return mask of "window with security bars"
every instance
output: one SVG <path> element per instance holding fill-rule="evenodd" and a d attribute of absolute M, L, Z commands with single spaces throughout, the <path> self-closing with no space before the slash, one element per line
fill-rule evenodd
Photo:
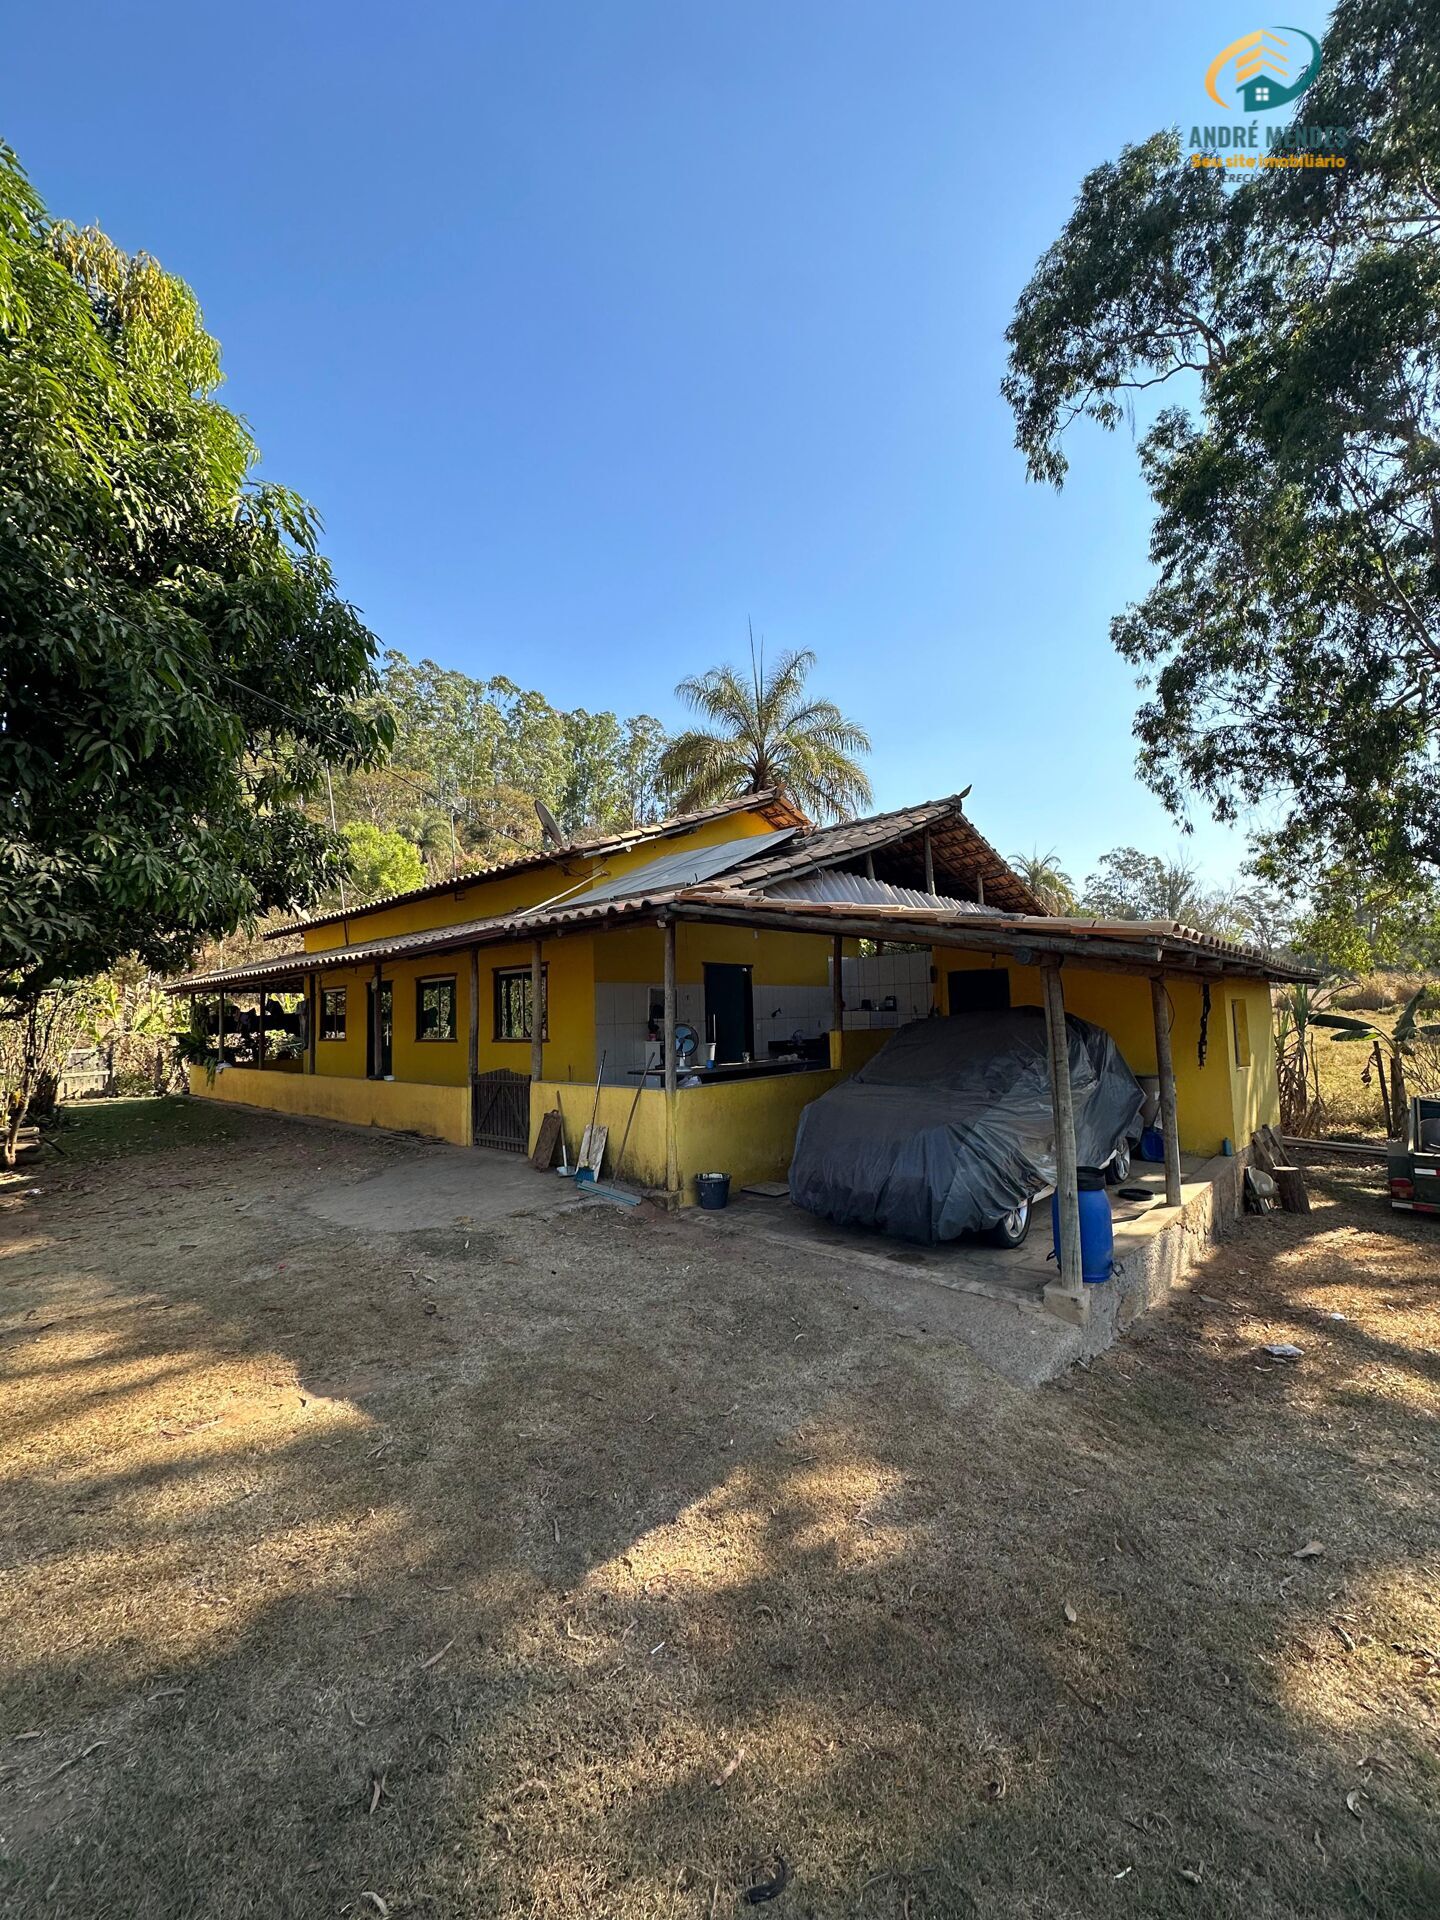
<path fill-rule="evenodd" d="M 417 1039 L 421 1041 L 452 1041 L 456 1038 L 455 1016 L 456 976 L 418 979 L 416 993 Z"/>
<path fill-rule="evenodd" d="M 494 1038 L 498 1041 L 528 1041 L 531 1037 L 531 969 L 525 968 L 494 969 Z M 542 968 L 542 1039 L 548 1039 L 548 968 Z"/>

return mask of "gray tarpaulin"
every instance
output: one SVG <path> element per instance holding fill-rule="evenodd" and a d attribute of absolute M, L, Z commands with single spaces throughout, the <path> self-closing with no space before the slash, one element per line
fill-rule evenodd
<path fill-rule="evenodd" d="M 802 1111 L 789 1178 L 792 1201 L 841 1225 L 868 1227 L 920 1242 L 943 1241 L 990 1225 L 1056 1178 L 1054 1130 L 1044 1013 L 1023 1008 L 920 1020 L 902 1027 L 854 1077 L 830 1090 Z M 1137 1134 L 1143 1093 L 1108 1032 L 1073 1016 L 1066 1016 L 1078 1164 L 1101 1167 L 1126 1137 Z"/>

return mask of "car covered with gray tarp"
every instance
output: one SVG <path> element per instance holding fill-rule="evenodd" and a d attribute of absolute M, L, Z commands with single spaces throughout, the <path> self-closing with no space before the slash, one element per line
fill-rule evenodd
<path fill-rule="evenodd" d="M 924 1019 L 903 1026 L 856 1074 L 802 1110 L 788 1181 L 793 1203 L 846 1227 L 866 1227 L 919 1242 L 946 1241 L 966 1232 L 991 1231 L 1000 1244 L 1018 1244 L 1028 1225 L 1030 1201 L 1056 1179 L 1054 1126 L 1044 1013 L 1034 1007 Z M 1137 1136 L 1144 1093 L 1109 1034 L 1087 1021 L 1066 1016 L 1078 1164 L 1103 1168 Z"/>

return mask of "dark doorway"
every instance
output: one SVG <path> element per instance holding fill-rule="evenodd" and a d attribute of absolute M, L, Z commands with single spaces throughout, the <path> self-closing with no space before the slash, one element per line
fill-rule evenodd
<path fill-rule="evenodd" d="M 1010 977 L 1007 971 L 1000 969 L 957 970 L 948 972 L 948 1010 L 950 1014 L 1007 1010 L 1010 1006 Z"/>
<path fill-rule="evenodd" d="M 705 1042 L 715 1041 L 717 1062 L 736 1062 L 752 1056 L 754 1047 L 752 969 L 749 965 L 705 963 L 704 968 L 705 1010 Z"/>
<path fill-rule="evenodd" d="M 367 1078 L 390 1078 L 392 1073 L 393 1005 L 393 983 L 382 981 L 379 988 L 380 998 L 380 1056 L 378 1068 L 376 1062 L 375 984 L 371 981 L 367 988 L 367 1020 L 366 1024 L 367 1046 Z"/>

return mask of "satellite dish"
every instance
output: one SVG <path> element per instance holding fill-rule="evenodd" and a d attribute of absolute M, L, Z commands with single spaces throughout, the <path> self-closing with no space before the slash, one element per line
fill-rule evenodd
<path fill-rule="evenodd" d="M 565 845 L 565 838 L 553 813 L 543 801 L 536 799 L 534 804 L 544 835 L 550 843 L 558 847 Z"/>

